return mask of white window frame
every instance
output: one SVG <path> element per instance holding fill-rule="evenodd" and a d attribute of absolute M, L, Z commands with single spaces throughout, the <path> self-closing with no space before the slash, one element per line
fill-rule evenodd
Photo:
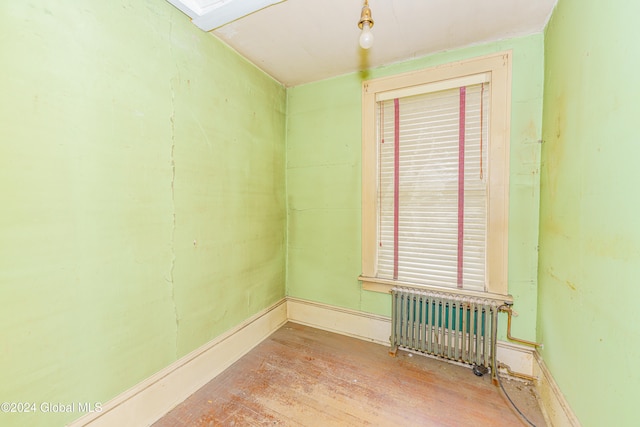
<path fill-rule="evenodd" d="M 363 289 L 387 293 L 394 286 L 406 286 L 488 297 L 494 296 L 503 300 L 508 294 L 508 228 L 509 206 L 509 156 L 511 93 L 511 50 L 482 57 L 474 58 L 446 64 L 423 70 L 365 81 L 362 87 L 362 273 L 358 278 L 363 283 Z M 487 238 L 486 247 L 485 292 L 481 292 L 407 283 L 386 279 L 377 278 L 376 268 L 377 262 L 378 222 L 377 189 L 378 161 L 376 123 L 376 103 L 378 99 L 392 95 L 400 96 L 436 85 L 440 82 L 458 79 L 464 80 L 470 76 L 478 75 L 490 72 L 491 90 L 490 96 L 488 164 Z"/>

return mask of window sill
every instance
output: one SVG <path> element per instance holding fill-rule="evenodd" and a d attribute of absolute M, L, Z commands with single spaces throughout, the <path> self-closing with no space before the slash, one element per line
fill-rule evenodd
<path fill-rule="evenodd" d="M 368 291 L 384 293 L 389 293 L 393 287 L 407 287 L 426 290 L 444 292 L 454 294 L 490 299 L 505 302 L 513 302 L 513 297 L 510 295 L 504 295 L 493 293 L 468 290 L 462 290 L 450 288 L 425 285 L 419 285 L 411 283 L 390 280 L 364 276 L 360 275 L 357 279 L 362 282 L 362 289 Z"/>

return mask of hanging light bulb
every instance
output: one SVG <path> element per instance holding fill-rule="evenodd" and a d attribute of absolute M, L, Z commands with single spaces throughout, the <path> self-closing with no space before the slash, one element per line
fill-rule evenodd
<path fill-rule="evenodd" d="M 373 27 L 374 23 L 368 3 L 368 0 L 365 0 L 362 9 L 360 20 L 358 26 L 362 31 L 360 36 L 359 41 L 360 46 L 364 49 L 368 49 L 372 46 L 374 38 L 371 29 Z"/>
<path fill-rule="evenodd" d="M 363 23 L 363 26 L 361 34 L 359 38 L 359 42 L 360 46 L 364 49 L 368 49 L 372 46 L 374 38 L 373 34 L 370 29 L 371 28 L 370 23 L 367 21 Z"/>

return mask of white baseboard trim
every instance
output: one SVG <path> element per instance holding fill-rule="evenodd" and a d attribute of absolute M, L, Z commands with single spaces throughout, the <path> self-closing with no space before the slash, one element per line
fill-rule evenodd
<path fill-rule="evenodd" d="M 534 375 L 537 379 L 535 384 L 542 411 L 546 421 L 549 426 L 560 427 L 580 427 L 581 425 L 578 419 L 572 410 L 544 362 L 539 354 L 535 351 L 534 358 Z"/>
<path fill-rule="evenodd" d="M 390 340 L 391 320 L 387 317 L 343 308 L 297 298 L 287 297 L 287 308 L 289 321 L 320 329 L 369 341 L 389 346 Z"/>
<path fill-rule="evenodd" d="M 248 319 L 239 325 L 185 356 L 103 405 L 101 413 L 88 413 L 67 426 L 72 427 L 149 426 L 219 374 L 288 321 L 388 346 L 392 320 L 387 317 L 296 298 L 287 297 Z M 537 377 L 536 386 L 543 412 L 549 425 L 579 427 L 579 423 L 538 353 L 520 345 L 499 341 L 497 347 L 497 360 L 509 366 L 513 372 Z"/>
<path fill-rule="evenodd" d="M 508 366 L 512 372 L 529 376 L 534 376 L 534 355 L 535 351 L 533 348 L 504 341 L 497 341 L 496 357 L 497 361 Z"/>
<path fill-rule="evenodd" d="M 134 427 L 149 426 L 224 370 L 287 322 L 287 309 L 286 298 L 278 302 L 243 322 L 239 325 L 183 357 L 137 385 L 104 404 L 100 413 L 88 413 L 67 426 L 71 427 L 89 426 L 94 427 L 129 426 Z"/>
<path fill-rule="evenodd" d="M 313 327 L 378 343 L 386 346 L 390 345 L 391 318 L 333 306 L 321 303 L 288 297 L 287 302 L 289 321 Z M 533 350 L 520 345 L 499 341 L 497 345 L 497 359 L 501 362 L 507 364 L 513 372 L 531 376 L 533 372 Z"/>
<path fill-rule="evenodd" d="M 333 306 L 321 303 L 288 297 L 287 302 L 288 317 L 289 321 L 389 346 L 389 339 L 391 328 L 391 320 L 387 317 Z M 565 427 L 563 426 L 580 427 L 579 423 L 547 368 L 537 352 L 533 348 L 504 341 L 497 341 L 497 360 L 501 363 L 508 365 L 511 371 L 536 378 L 535 385 L 541 404 L 541 408 L 549 426 Z"/>

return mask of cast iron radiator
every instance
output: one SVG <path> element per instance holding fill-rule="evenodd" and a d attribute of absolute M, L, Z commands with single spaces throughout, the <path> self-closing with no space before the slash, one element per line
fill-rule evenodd
<path fill-rule="evenodd" d="M 495 366 L 497 321 L 500 302 L 492 299 L 459 295 L 452 293 L 396 287 L 391 290 L 392 298 L 392 316 L 391 347 L 390 354 L 395 355 L 396 351 L 400 347 L 472 365 L 474 365 L 474 374 L 481 375 L 490 369 L 494 380 L 497 372 Z"/>

